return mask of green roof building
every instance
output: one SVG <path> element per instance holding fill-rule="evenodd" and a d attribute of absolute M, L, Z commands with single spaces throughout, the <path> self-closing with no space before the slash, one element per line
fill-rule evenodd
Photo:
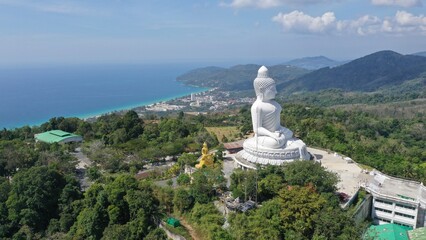
<path fill-rule="evenodd" d="M 84 139 L 81 136 L 63 131 L 61 130 L 52 130 L 50 131 L 44 132 L 39 134 L 35 134 L 35 138 L 37 142 L 38 141 L 49 143 L 61 143 L 76 142 L 80 142 Z"/>
<path fill-rule="evenodd" d="M 176 227 L 180 226 L 180 221 L 178 219 L 174 218 L 168 218 L 166 222 L 168 223 L 166 224 L 172 225 L 170 226 Z"/>
<path fill-rule="evenodd" d="M 412 228 L 391 223 L 388 224 L 376 225 L 374 225 L 369 227 L 365 234 L 363 239 L 366 240 L 409 240 L 408 234 L 407 232 L 408 230 L 412 230 Z"/>

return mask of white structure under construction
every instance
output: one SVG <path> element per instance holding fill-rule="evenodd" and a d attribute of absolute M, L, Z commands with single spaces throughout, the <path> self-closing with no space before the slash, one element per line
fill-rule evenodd
<path fill-rule="evenodd" d="M 368 192 L 373 196 L 371 212 L 371 217 L 376 224 L 393 223 L 414 228 L 426 227 L 426 187 L 421 183 L 388 176 L 374 170 L 373 175 L 374 177 L 368 182 L 361 185 Z"/>

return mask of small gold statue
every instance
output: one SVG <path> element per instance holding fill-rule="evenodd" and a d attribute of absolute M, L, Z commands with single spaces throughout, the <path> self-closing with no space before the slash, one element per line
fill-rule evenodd
<path fill-rule="evenodd" d="M 208 154 L 209 150 L 206 142 L 204 142 L 202 150 L 202 156 L 201 156 L 199 164 L 198 163 L 195 167 L 199 169 L 203 167 L 203 166 L 212 167 L 213 165 L 213 154 Z"/>

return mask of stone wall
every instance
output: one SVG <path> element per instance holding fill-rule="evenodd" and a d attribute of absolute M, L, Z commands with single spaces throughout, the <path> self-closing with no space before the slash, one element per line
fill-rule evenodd
<path fill-rule="evenodd" d="M 353 215 L 353 218 L 356 223 L 359 223 L 363 221 L 369 217 L 371 212 L 372 200 L 372 195 L 369 194 L 368 193 L 362 202 L 355 211 Z"/>
<path fill-rule="evenodd" d="M 159 225 L 159 227 L 163 229 L 166 233 L 168 238 L 175 240 L 185 240 L 187 239 L 182 236 L 177 234 L 171 233 L 167 228 L 163 226 L 164 224 L 162 221 Z"/>

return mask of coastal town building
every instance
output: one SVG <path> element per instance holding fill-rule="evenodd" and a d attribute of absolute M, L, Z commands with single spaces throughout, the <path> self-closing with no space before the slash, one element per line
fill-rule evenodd
<path fill-rule="evenodd" d="M 183 108 L 183 106 L 168 104 L 164 102 L 159 102 L 161 103 L 157 103 L 149 105 L 146 107 L 146 111 L 162 112 L 171 111 L 177 111 Z"/>
<path fill-rule="evenodd" d="M 38 141 L 48 143 L 61 143 L 78 142 L 82 142 L 83 138 L 81 136 L 63 131 L 61 130 L 52 130 L 50 131 L 44 132 L 39 134 L 35 134 L 35 139 L 38 143 Z"/>

